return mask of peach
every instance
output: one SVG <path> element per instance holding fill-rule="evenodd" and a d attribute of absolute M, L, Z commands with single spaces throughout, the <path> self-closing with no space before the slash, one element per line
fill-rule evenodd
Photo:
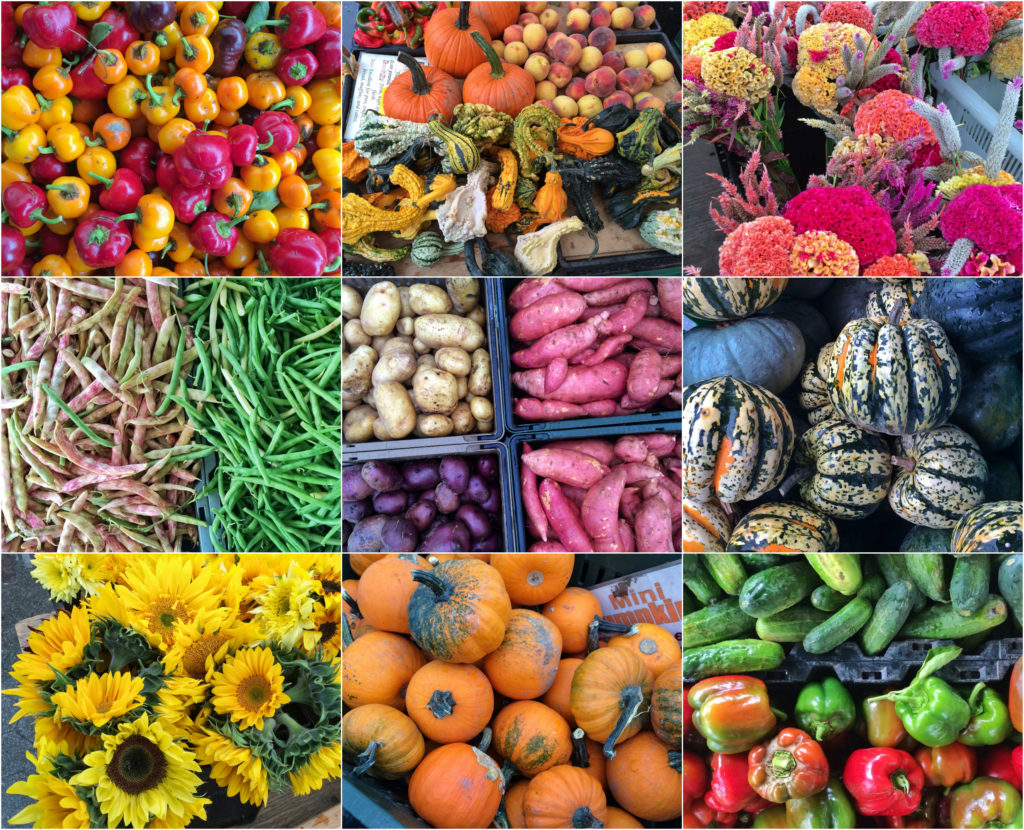
<path fill-rule="evenodd" d="M 579 61 L 582 54 L 582 49 L 578 42 L 567 36 L 555 43 L 554 47 L 555 59 L 570 67 L 575 66 Z"/>
<path fill-rule="evenodd" d="M 538 82 L 545 80 L 548 75 L 550 63 L 547 57 L 541 53 L 532 53 L 523 66 L 529 74 Z"/>
<path fill-rule="evenodd" d="M 547 8 L 547 2 L 542 0 L 538 2 L 535 0 L 534 1 L 522 3 L 522 7 L 529 13 L 539 14 Z"/>
<path fill-rule="evenodd" d="M 630 9 L 635 9 L 641 4 L 641 0 L 620 0 L 619 5 L 623 6 Z"/>
<path fill-rule="evenodd" d="M 647 55 L 643 49 L 633 49 L 625 53 L 624 57 L 626 66 L 631 67 L 646 67 L 648 63 Z"/>
<path fill-rule="evenodd" d="M 580 60 L 577 65 L 581 72 L 588 73 L 602 65 L 603 56 L 600 50 L 595 47 L 588 46 L 582 49 Z"/>
<path fill-rule="evenodd" d="M 630 29 L 634 20 L 634 14 L 629 8 L 620 7 L 611 13 L 611 28 L 618 30 Z"/>
<path fill-rule="evenodd" d="M 615 47 L 617 40 L 615 33 L 605 25 L 594 29 L 590 33 L 588 39 L 589 45 L 594 46 L 600 49 L 602 53 L 606 53 Z"/>
<path fill-rule="evenodd" d="M 602 65 L 609 67 L 616 73 L 625 68 L 625 62 L 622 54 L 616 50 L 612 50 L 605 53 L 602 60 Z"/>
<path fill-rule="evenodd" d="M 574 100 L 579 101 L 586 93 L 585 80 L 581 77 L 574 77 L 565 88 L 564 93 Z"/>
<path fill-rule="evenodd" d="M 560 21 L 558 10 L 549 7 L 539 14 L 539 21 L 549 33 L 557 28 Z"/>
<path fill-rule="evenodd" d="M 559 40 L 566 37 L 565 33 L 558 31 L 548 34 L 544 48 L 545 53 L 551 58 L 554 59 L 554 44 Z"/>
<path fill-rule="evenodd" d="M 644 90 L 644 77 L 640 69 L 636 68 L 627 68 L 617 74 L 617 88 L 628 93 L 630 97 Z"/>
<path fill-rule="evenodd" d="M 616 84 L 616 75 L 609 67 L 600 67 L 587 75 L 585 81 L 585 87 L 587 92 L 602 98 L 610 94 L 615 90 Z"/>
<path fill-rule="evenodd" d="M 548 80 L 552 82 L 558 89 L 562 89 L 566 87 L 573 77 L 573 71 L 571 67 L 564 63 L 560 62 L 555 62 L 550 65 L 548 76 Z"/>
<path fill-rule="evenodd" d="M 580 33 L 575 33 L 568 36 L 575 41 L 580 45 L 581 49 L 588 47 L 588 41 L 586 36 Z"/>
<path fill-rule="evenodd" d="M 653 107 L 664 113 L 665 106 L 664 102 L 660 100 L 657 96 L 647 94 L 640 103 L 636 104 L 635 109 L 640 110 Z"/>
<path fill-rule="evenodd" d="M 524 65 L 529 55 L 529 50 L 525 44 L 521 42 L 514 42 L 506 44 L 504 52 L 503 60 L 510 63 L 520 66 Z"/>
<path fill-rule="evenodd" d="M 633 110 L 634 106 L 633 98 L 625 91 L 620 90 L 612 93 L 603 99 L 603 103 L 604 107 L 610 107 L 617 103 L 621 103 Z"/>
<path fill-rule="evenodd" d="M 605 27 L 610 25 L 611 19 L 611 15 L 609 11 L 600 7 L 592 10 L 590 18 L 592 27 Z"/>
<path fill-rule="evenodd" d="M 614 0 L 602 0 L 598 4 L 599 7 L 609 12 L 609 13 L 613 12 L 618 8 L 620 4 Z"/>
<path fill-rule="evenodd" d="M 532 13 L 524 12 L 519 17 L 517 20 L 517 24 L 524 27 L 532 23 L 539 23 L 539 19 L 538 15 Z"/>
<path fill-rule="evenodd" d="M 666 51 L 665 46 L 660 43 L 654 42 L 645 45 L 643 49 L 648 59 L 649 64 L 666 57 Z"/>
<path fill-rule="evenodd" d="M 589 118 L 600 112 L 603 107 L 601 99 L 595 95 L 591 94 L 587 94 L 580 98 L 578 102 L 579 115 Z"/>
<path fill-rule="evenodd" d="M 535 93 L 535 101 L 553 100 L 558 94 L 558 88 L 549 80 L 544 80 L 536 84 Z"/>
<path fill-rule="evenodd" d="M 642 74 L 643 78 L 644 90 L 649 90 L 654 85 L 655 81 L 653 73 L 646 67 L 637 67 L 638 71 Z"/>
<path fill-rule="evenodd" d="M 556 112 L 563 118 L 571 118 L 578 115 L 578 104 L 574 99 L 566 95 L 559 95 L 553 101 Z"/>
<path fill-rule="evenodd" d="M 507 44 L 514 42 L 522 42 L 524 29 L 523 25 L 513 24 L 505 28 L 502 37 L 504 43 Z"/>
<path fill-rule="evenodd" d="M 637 7 L 633 13 L 633 27 L 639 29 L 647 29 L 653 24 L 656 15 L 655 10 L 651 5 L 644 4 Z"/>
<path fill-rule="evenodd" d="M 668 60 L 664 59 L 658 59 L 649 64 L 648 68 L 654 76 L 655 82 L 659 84 L 665 83 L 674 77 L 674 68 Z"/>
<path fill-rule="evenodd" d="M 570 10 L 580 9 L 582 10 L 589 11 L 591 3 L 586 0 L 571 0 L 568 5 Z"/>
<path fill-rule="evenodd" d="M 569 11 L 566 18 L 566 27 L 569 32 L 577 32 L 581 33 L 589 31 L 590 26 L 590 13 L 584 9 L 575 8 Z"/>
<path fill-rule="evenodd" d="M 523 32 L 523 42 L 531 52 L 535 51 L 539 51 L 543 49 L 547 38 L 547 32 L 543 25 L 539 23 L 531 23 L 524 27 Z"/>
<path fill-rule="evenodd" d="M 671 101 L 682 104 L 682 89 L 675 91 L 672 97 Z"/>
<path fill-rule="evenodd" d="M 499 40 L 494 40 L 490 42 L 493 49 L 494 49 L 500 61 L 503 58 L 505 43 Z"/>
<path fill-rule="evenodd" d="M 545 99 L 537 102 L 539 104 L 549 109 L 554 113 L 559 114 L 552 100 Z"/>

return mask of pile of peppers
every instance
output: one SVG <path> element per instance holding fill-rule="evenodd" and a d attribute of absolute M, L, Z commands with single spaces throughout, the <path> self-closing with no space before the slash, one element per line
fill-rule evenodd
<path fill-rule="evenodd" d="M 1022 824 L 1022 658 L 1015 663 L 1006 693 L 982 683 L 961 690 L 935 674 L 961 653 L 959 646 L 934 647 L 907 688 L 864 695 L 859 702 L 835 676 L 809 682 L 786 702 L 793 705 L 792 716 L 776 708 L 765 683 L 754 676 L 732 675 L 707 678 L 684 690 L 683 733 L 684 827 L 823 828 L 1020 828 Z"/>
<path fill-rule="evenodd" d="M 425 23 L 434 10 L 436 3 L 428 2 L 379 2 L 375 1 L 364 5 L 356 15 L 356 29 L 353 34 L 353 42 L 357 46 L 366 50 L 391 45 L 403 45 L 413 49 L 420 47 L 423 43 Z"/>

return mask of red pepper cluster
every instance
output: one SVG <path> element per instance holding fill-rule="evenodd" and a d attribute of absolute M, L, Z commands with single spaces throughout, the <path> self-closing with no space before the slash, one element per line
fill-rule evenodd
<path fill-rule="evenodd" d="M 436 4 L 429 2 L 406 2 L 388 3 L 375 1 L 368 4 L 356 14 L 356 30 L 353 34 L 353 40 L 356 45 L 364 49 L 370 49 L 388 45 L 404 45 L 417 49 L 423 42 L 425 21 L 430 17 Z M 397 7 L 402 13 L 402 19 L 394 19 L 387 6 Z"/>

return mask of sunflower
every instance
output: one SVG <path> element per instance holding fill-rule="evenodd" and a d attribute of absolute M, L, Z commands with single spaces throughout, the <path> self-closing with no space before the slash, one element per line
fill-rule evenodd
<path fill-rule="evenodd" d="M 328 657 L 333 657 L 339 655 L 341 648 L 341 601 L 340 594 L 329 594 L 325 598 L 323 603 L 318 603 L 314 615 L 314 622 L 320 635 L 319 646 Z"/>
<path fill-rule="evenodd" d="M 303 766 L 288 774 L 294 795 L 299 796 L 308 794 L 312 790 L 319 790 L 323 785 L 324 781 L 338 778 L 341 764 L 340 742 L 336 742 L 315 752 Z"/>
<path fill-rule="evenodd" d="M 286 648 L 293 648 L 300 645 L 308 650 L 314 646 L 318 638 L 313 619 L 314 597 L 318 590 L 317 584 L 307 572 L 293 562 L 286 574 L 277 576 L 257 597 L 259 603 L 252 613 L 257 616 L 262 630 L 268 638 Z"/>
<path fill-rule="evenodd" d="M 27 756 L 36 768 L 36 774 L 28 776 L 27 780 L 14 783 L 7 789 L 7 793 L 29 797 L 34 801 L 10 819 L 11 824 L 26 824 L 31 822 L 36 828 L 87 828 L 91 826 L 87 804 L 74 790 L 68 782 L 52 774 L 53 765 L 49 757 L 62 753 L 58 747 L 44 741 L 35 758 L 27 752 Z"/>
<path fill-rule="evenodd" d="M 52 717 L 41 717 L 34 718 L 34 745 L 38 747 L 45 742 L 53 744 L 59 754 L 81 757 L 100 748 L 102 744 L 100 737 L 96 735 L 90 735 L 80 732 L 69 723 L 61 722 Z"/>
<path fill-rule="evenodd" d="M 192 706 L 203 703 L 206 699 L 209 684 L 189 677 L 173 676 L 166 679 L 164 686 L 159 689 L 155 713 L 160 717 L 165 728 L 177 738 L 189 738 L 194 728 Z M 205 706 L 195 718 L 205 719 L 204 714 L 210 711 Z"/>
<path fill-rule="evenodd" d="M 32 562 L 34 566 L 31 574 L 43 588 L 49 592 L 51 599 L 67 603 L 71 603 L 78 595 L 82 588 L 79 578 L 80 568 L 76 560 L 67 554 L 40 554 L 33 557 Z"/>
<path fill-rule="evenodd" d="M 239 648 L 258 639 L 255 626 L 250 623 L 239 621 L 233 608 L 220 608 L 210 612 L 202 612 L 192 621 L 179 624 L 174 631 L 173 642 L 163 659 L 165 670 L 168 674 L 179 673 L 200 681 L 209 680 L 217 666 L 221 663 L 229 649 Z"/>
<path fill-rule="evenodd" d="M 110 721 L 121 717 L 143 703 L 142 691 L 144 683 L 143 679 L 125 672 L 90 674 L 80 680 L 74 686 L 52 695 L 52 701 L 56 708 L 56 716 L 60 719 L 91 723 L 95 726 L 102 727 Z"/>
<path fill-rule="evenodd" d="M 251 648 L 238 651 L 225 661 L 220 671 L 213 675 L 213 705 L 218 714 L 227 714 L 243 728 L 253 726 L 262 730 L 264 717 L 272 717 L 278 708 L 290 702 L 290 698 L 283 692 L 284 677 L 280 666 L 276 662 L 269 648 Z"/>
<path fill-rule="evenodd" d="M 269 783 L 262 761 L 247 748 L 235 745 L 232 741 L 218 733 L 203 729 L 201 734 L 194 735 L 191 739 L 198 759 L 202 763 L 210 766 L 210 775 L 220 786 L 225 788 L 229 796 L 237 795 L 242 802 L 257 805 L 267 804 Z"/>
<path fill-rule="evenodd" d="M 104 748 L 87 755 L 83 761 L 88 767 L 68 780 L 72 786 L 95 787 L 95 796 L 100 809 L 109 820 L 109 827 L 122 823 L 139 829 L 155 818 L 180 824 L 195 807 L 201 808 L 194 813 L 205 819 L 204 805 L 212 802 L 195 796 L 201 780 L 195 773 L 201 771 L 192 752 L 175 743 L 157 719 L 150 724 L 148 714 L 143 714 L 138 720 L 118 726 L 117 734 L 103 736 Z"/>

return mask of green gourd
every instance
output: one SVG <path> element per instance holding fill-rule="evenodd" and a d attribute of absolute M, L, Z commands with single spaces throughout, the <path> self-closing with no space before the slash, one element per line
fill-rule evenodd
<path fill-rule="evenodd" d="M 444 145 L 449 163 L 453 172 L 457 174 L 466 174 L 477 168 L 480 162 L 480 153 L 473 141 L 466 136 L 446 126 L 439 116 L 435 115 L 427 122 L 427 127 L 431 134 L 437 137 Z"/>
<path fill-rule="evenodd" d="M 445 257 L 459 254 L 463 252 L 463 243 L 445 243 L 443 237 L 435 231 L 423 231 L 417 235 L 412 244 L 411 255 L 412 262 L 421 268 L 429 268 L 436 264 L 439 260 Z"/>
<path fill-rule="evenodd" d="M 994 452 L 1008 448 L 1021 433 L 1022 388 L 1021 371 L 1015 359 L 998 361 L 981 367 L 964 364 L 963 386 L 960 401 L 951 417 L 952 421 L 965 429 L 985 452 Z"/>

